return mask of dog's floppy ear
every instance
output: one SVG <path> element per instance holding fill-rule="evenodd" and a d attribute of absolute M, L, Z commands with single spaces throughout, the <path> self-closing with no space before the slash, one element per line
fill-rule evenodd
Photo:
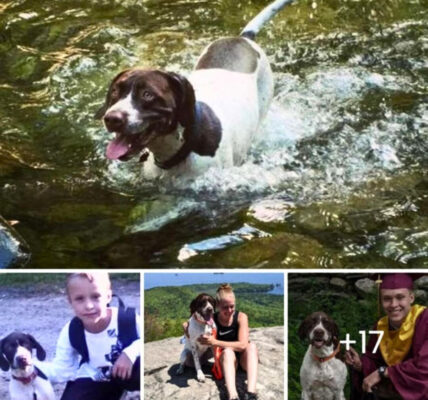
<path fill-rule="evenodd" d="M 4 341 L 0 340 L 0 368 L 4 371 L 8 371 L 8 370 L 10 366 L 8 361 L 3 354 L 3 342 Z"/>
<path fill-rule="evenodd" d="M 335 321 L 329 318 L 328 321 L 328 326 L 332 336 L 332 342 L 336 348 L 337 344 L 338 346 L 340 334 L 339 329 L 339 328 Z"/>
<path fill-rule="evenodd" d="M 212 297 L 211 296 L 213 303 L 214 310 L 215 308 L 216 310 L 217 302 L 216 298 Z"/>
<path fill-rule="evenodd" d="M 193 313 L 197 310 L 197 305 L 199 301 L 199 295 L 197 298 L 193 299 L 191 303 L 190 304 L 190 314 L 192 317 Z"/>
<path fill-rule="evenodd" d="M 100 119 L 102 118 L 109 107 L 109 104 L 113 86 L 117 79 L 118 79 L 124 74 L 130 71 L 130 69 L 126 69 L 115 76 L 110 85 L 104 103 L 99 110 L 95 113 L 94 118 L 95 119 Z"/>
<path fill-rule="evenodd" d="M 310 317 L 306 317 L 302 322 L 299 327 L 298 330 L 298 335 L 301 340 L 307 339 L 306 338 L 310 329 L 311 321 Z"/>
<path fill-rule="evenodd" d="M 332 317 L 327 316 L 326 317 L 325 325 L 331 333 L 334 338 L 334 336 L 338 337 L 339 335 L 339 328 L 335 321 L 331 318 Z"/>
<path fill-rule="evenodd" d="M 46 357 L 46 353 L 42 346 L 36 341 L 32 335 L 28 334 L 27 335 L 27 336 L 30 341 L 32 345 L 32 347 L 36 349 L 36 353 L 37 357 L 40 361 L 43 361 Z"/>
<path fill-rule="evenodd" d="M 210 300 L 210 302 L 211 302 L 214 309 L 216 308 L 216 300 L 213 296 L 209 296 Z"/>
<path fill-rule="evenodd" d="M 184 76 L 171 72 L 166 72 L 168 79 L 171 84 L 177 106 L 177 119 L 180 124 L 184 127 L 188 127 L 192 122 L 194 118 L 195 100 L 195 96 L 193 87 L 189 81 Z"/>

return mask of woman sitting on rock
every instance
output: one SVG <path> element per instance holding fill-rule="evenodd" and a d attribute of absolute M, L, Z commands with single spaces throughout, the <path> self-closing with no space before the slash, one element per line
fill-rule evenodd
<path fill-rule="evenodd" d="M 258 366 L 258 352 L 255 344 L 249 341 L 249 335 L 248 318 L 245 313 L 235 310 L 235 297 L 232 288 L 229 284 L 223 284 L 217 289 L 216 296 L 216 307 L 217 311 L 214 315 L 214 319 L 217 327 L 217 339 L 212 336 L 203 335 L 199 340 L 202 344 L 220 347 L 222 349 L 220 357 L 221 366 L 230 400 L 237 400 L 238 396 L 236 385 L 236 371 L 238 364 L 247 372 L 247 391 L 245 394 L 245 400 L 257 400 L 256 385 Z"/>

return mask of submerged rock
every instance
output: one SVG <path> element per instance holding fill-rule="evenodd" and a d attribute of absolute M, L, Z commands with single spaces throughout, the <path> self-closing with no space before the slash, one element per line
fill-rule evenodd
<path fill-rule="evenodd" d="M 22 267 L 30 260 L 30 251 L 28 246 L 22 237 L 18 233 L 5 219 L 0 216 L 0 268 L 17 267 Z"/>
<path fill-rule="evenodd" d="M 340 259 L 332 252 L 322 246 L 318 241 L 300 234 L 282 232 L 271 235 L 265 235 L 249 241 L 245 241 L 241 244 L 236 244 L 223 250 L 217 250 L 193 254 L 191 259 L 192 267 L 240 268 L 245 267 L 262 268 L 338 268 L 342 266 Z"/>
<path fill-rule="evenodd" d="M 249 241 L 255 238 L 271 237 L 271 235 L 255 228 L 245 223 L 244 226 L 239 229 L 234 231 L 229 234 L 207 239 L 196 243 L 187 244 L 180 249 L 177 259 L 182 262 L 187 260 L 190 258 L 208 251 L 213 251 L 228 248 L 238 244 L 244 243 L 245 240 Z"/>
<path fill-rule="evenodd" d="M 248 211 L 248 215 L 252 217 L 261 222 L 272 223 L 281 223 L 285 221 L 294 211 L 296 207 L 294 203 L 287 201 L 278 200 L 272 199 L 266 199 L 253 204 L 251 206 Z"/>
<path fill-rule="evenodd" d="M 130 234 L 140 232 L 146 232 L 157 231 L 170 224 L 184 219 L 198 212 L 201 206 L 196 202 L 183 199 L 179 201 L 171 196 L 164 196 L 158 199 L 146 201 L 139 204 L 132 209 L 129 216 L 129 225 L 125 228 L 125 233 Z"/>

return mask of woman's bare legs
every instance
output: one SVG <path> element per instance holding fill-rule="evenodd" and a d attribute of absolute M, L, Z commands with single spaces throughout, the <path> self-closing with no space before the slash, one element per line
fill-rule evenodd
<path fill-rule="evenodd" d="M 252 393 L 256 393 L 256 386 L 258 370 L 258 351 L 256 346 L 254 343 L 250 342 L 247 347 L 245 351 L 241 353 L 240 360 L 240 364 L 243 369 L 247 372 L 247 391 Z"/>
<path fill-rule="evenodd" d="M 229 348 L 224 348 L 221 354 L 220 360 L 227 390 L 228 391 L 229 399 L 238 399 L 238 394 L 236 388 L 236 363 L 237 363 L 235 354 L 233 350 Z"/>

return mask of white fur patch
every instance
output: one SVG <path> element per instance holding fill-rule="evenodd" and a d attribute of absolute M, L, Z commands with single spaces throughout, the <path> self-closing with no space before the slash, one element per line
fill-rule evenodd
<path fill-rule="evenodd" d="M 315 330 L 319 330 L 323 331 L 323 335 L 322 340 L 326 341 L 330 339 L 330 335 L 326 328 L 324 326 L 321 320 L 317 325 L 313 327 L 309 334 L 309 339 L 312 340 L 314 339 L 314 332 Z"/>
<path fill-rule="evenodd" d="M 132 98 L 132 89 L 126 97 L 121 99 L 110 107 L 106 112 L 107 115 L 111 111 L 118 111 L 123 113 L 127 115 L 128 127 L 128 133 L 140 133 L 144 126 L 144 122 L 138 109 L 136 109 L 133 103 Z"/>
<path fill-rule="evenodd" d="M 25 358 L 31 363 L 32 356 L 30 351 L 26 348 L 22 346 L 18 346 L 13 361 L 13 368 L 17 368 L 17 362 L 18 358 L 22 357 Z"/>

